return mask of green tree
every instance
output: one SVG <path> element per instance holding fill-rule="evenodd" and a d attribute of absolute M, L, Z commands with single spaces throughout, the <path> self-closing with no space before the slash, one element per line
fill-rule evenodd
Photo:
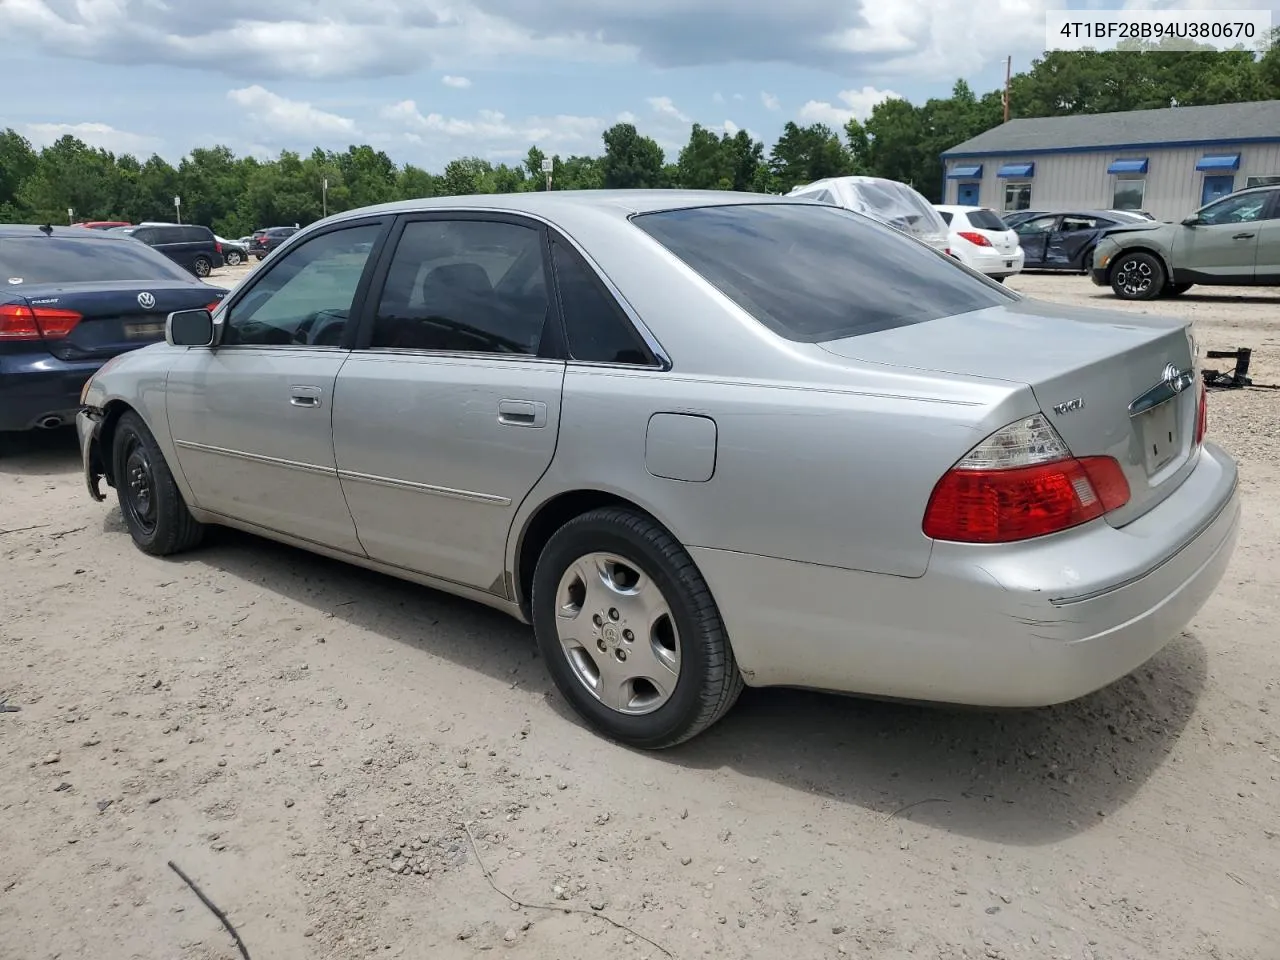
<path fill-rule="evenodd" d="M 639 134 L 635 126 L 629 123 L 619 123 L 603 133 L 605 152 L 601 162 L 603 186 L 607 188 L 654 188 L 659 186 L 664 178 L 664 154 L 659 144 L 652 139 Z"/>
<path fill-rule="evenodd" d="M 28 140 L 9 127 L 0 134 L 0 221 L 6 222 L 20 219 L 24 214 L 23 206 L 18 202 L 19 191 L 24 181 L 39 170 L 39 158 Z"/>
<path fill-rule="evenodd" d="M 796 186 L 806 184 L 823 178 L 847 175 L 853 171 L 852 157 L 833 130 L 824 124 L 816 123 L 803 128 L 792 122 L 788 122 L 773 149 L 769 159 L 777 192 L 786 193 Z"/>

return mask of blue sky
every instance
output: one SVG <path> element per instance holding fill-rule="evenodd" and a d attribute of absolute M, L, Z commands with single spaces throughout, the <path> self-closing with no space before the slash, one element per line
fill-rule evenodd
<path fill-rule="evenodd" d="M 961 76 L 979 93 L 1001 85 L 1006 54 L 1023 70 L 1044 48 L 1046 8 L 1120 8 L 1118 3 L 1025 0 L 591 0 L 112 0 L 0 0 L 0 28 L 10 82 L 0 110 L 0 126 L 13 126 L 40 146 L 67 132 L 114 151 L 178 158 L 192 147 L 224 142 L 240 153 L 273 156 L 280 150 L 372 142 L 396 159 L 437 170 L 452 157 L 475 154 L 497 162 L 518 160 L 534 142 L 552 154 L 599 153 L 601 131 L 620 119 L 631 121 L 675 155 L 693 121 L 718 129 L 747 129 L 771 145 L 785 121 L 841 123 L 851 115 L 864 119 L 876 102 L 893 93 L 916 101 L 946 93 Z M 1131 1 L 1128 7 L 1275 9 L 1277 0 Z"/>

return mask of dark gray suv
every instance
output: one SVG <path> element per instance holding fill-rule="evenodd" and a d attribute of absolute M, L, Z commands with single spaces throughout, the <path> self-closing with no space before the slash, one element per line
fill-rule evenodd
<path fill-rule="evenodd" d="M 213 268 L 223 266 L 223 259 L 214 235 L 208 227 L 194 225 L 146 223 L 136 226 L 113 228 L 110 232 L 128 235 L 154 248 L 184 268 L 201 278 L 208 277 Z"/>

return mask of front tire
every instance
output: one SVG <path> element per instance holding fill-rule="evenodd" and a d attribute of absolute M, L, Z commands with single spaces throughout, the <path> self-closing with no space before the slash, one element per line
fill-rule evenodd
<path fill-rule="evenodd" d="M 1158 298 L 1163 292 L 1166 282 L 1165 270 L 1158 257 L 1143 251 L 1125 251 L 1116 257 L 1110 278 L 1111 286 L 1116 297 L 1123 300 L 1147 301 Z"/>
<path fill-rule="evenodd" d="M 131 411 L 122 416 L 116 426 L 113 442 L 113 474 L 122 516 L 132 538 L 140 550 L 154 556 L 166 556 L 193 548 L 202 540 L 205 528 L 191 514 L 175 482 L 158 444 L 140 416 Z"/>
<path fill-rule="evenodd" d="M 203 279 L 209 276 L 212 271 L 212 266 L 211 261 L 203 257 L 197 257 L 193 264 L 193 269 L 196 276 Z"/>
<path fill-rule="evenodd" d="M 719 720 L 737 700 L 744 685 L 722 620 L 706 583 L 687 552 L 665 529 L 648 517 L 625 508 L 601 508 L 572 519 L 551 537 L 539 557 L 534 575 L 531 602 L 535 636 L 555 684 L 579 715 L 598 731 L 615 740 L 643 749 L 662 749 L 688 740 Z"/>

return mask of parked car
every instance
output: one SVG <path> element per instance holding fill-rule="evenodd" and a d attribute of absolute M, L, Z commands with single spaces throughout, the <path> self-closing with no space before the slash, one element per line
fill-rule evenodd
<path fill-rule="evenodd" d="M 788 196 L 817 200 L 852 210 L 888 224 L 917 238 L 944 253 L 949 253 L 947 226 L 929 201 L 907 184 L 882 178 L 862 176 L 847 176 L 819 180 L 793 189 Z"/>
<path fill-rule="evenodd" d="M 1091 278 L 1096 285 L 1109 286 L 1120 300 L 1146 300 L 1183 294 L 1193 285 L 1280 286 L 1280 183 L 1238 191 L 1211 202 L 1174 225 L 1147 221 L 1129 228 L 1111 231 L 1098 245 L 1092 260 Z"/>
<path fill-rule="evenodd" d="M 1022 211 L 1005 212 L 1000 215 L 1002 220 L 1011 228 L 1014 229 L 1023 222 L 1033 217 L 1040 216 L 1045 214 L 1049 211 L 1037 210 L 1020 210 Z"/>
<path fill-rule="evenodd" d="M 87 221 L 74 224 L 74 226 L 88 229 L 105 230 L 117 227 L 126 227 L 132 225 L 127 221 Z"/>
<path fill-rule="evenodd" d="M 255 258 L 260 261 L 269 253 L 298 231 L 299 227 L 270 227 L 255 231 L 250 241 L 250 251 Z"/>
<path fill-rule="evenodd" d="M 152 247 L 200 278 L 208 277 L 213 269 L 224 264 L 212 231 L 205 226 L 161 223 L 144 223 L 136 226 L 113 228 L 110 232 L 128 236 Z"/>
<path fill-rule="evenodd" d="M 234 290 L 216 311 L 173 312 L 167 341 L 126 356 L 92 378 L 78 424 L 89 493 L 101 501 L 100 478 L 115 488 L 128 534 L 143 552 L 163 556 L 196 547 L 210 522 L 239 528 L 479 601 L 531 623 L 550 676 L 573 707 L 603 734 L 645 748 L 672 746 L 712 724 L 730 708 L 745 682 L 1005 707 L 1050 704 L 1084 695 L 1139 667 L 1179 631 L 1212 593 L 1231 555 L 1240 515 L 1234 460 L 1204 437 L 1205 405 L 1188 321 L 1041 304 L 985 280 L 900 232 L 844 209 L 788 198 L 715 191 L 557 191 L 414 200 L 344 212 L 312 225 Z"/>
<path fill-rule="evenodd" d="M 100 231 L 73 228 L 0 225 L 0 370 L 0 431 L 21 431 L 70 425 L 74 420 L 83 383 L 108 359 L 162 339 L 167 312 L 215 305 L 227 291 L 199 282 L 149 247 Z"/>
<path fill-rule="evenodd" d="M 228 240 L 215 235 L 215 241 L 227 266 L 236 266 L 248 259 L 248 246 L 238 241 Z"/>
<path fill-rule="evenodd" d="M 1137 214 L 1120 211 L 1084 211 L 1046 213 L 1023 220 L 1014 227 L 1025 255 L 1024 265 L 1026 269 L 1043 270 L 1061 270 L 1087 273 L 1091 266 L 1093 252 L 1100 238 L 1113 228 L 1135 224 L 1148 224 L 1152 222 Z"/>
<path fill-rule="evenodd" d="M 1024 257 L 1017 234 L 1004 223 L 999 216 L 989 209 L 980 207 L 952 205 L 936 205 L 937 209 L 949 228 L 948 246 L 951 254 L 967 266 L 1001 282 L 1023 270 Z"/>

